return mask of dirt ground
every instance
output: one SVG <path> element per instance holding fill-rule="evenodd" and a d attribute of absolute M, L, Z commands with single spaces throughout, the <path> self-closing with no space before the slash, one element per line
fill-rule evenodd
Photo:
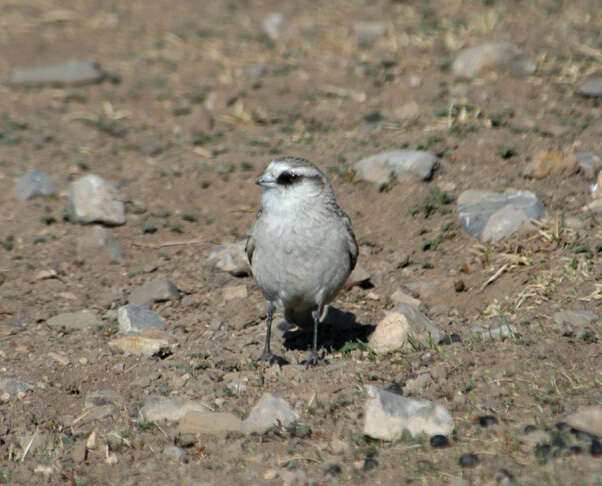
<path fill-rule="evenodd" d="M 32 391 L 0 403 L 0 483 L 17 484 L 240 484 L 602 484 L 602 460 L 586 451 L 576 455 L 555 444 L 548 455 L 521 441 L 523 427 L 530 424 L 559 437 L 555 424 L 582 405 L 602 405 L 600 320 L 587 340 L 555 330 L 552 315 L 562 309 L 586 310 L 602 316 L 601 218 L 581 210 L 590 200 L 590 181 L 581 173 L 553 175 L 540 180 L 523 178 L 520 171 L 541 151 L 602 153 L 600 102 L 577 95 L 578 85 L 602 69 L 602 19 L 599 0 L 334 1 L 330 2 L 110 0 L 6 0 L 0 3 L 0 71 L 73 59 L 95 59 L 110 75 L 101 84 L 34 88 L 0 87 L 0 375 L 32 384 Z M 276 155 L 298 155 L 315 162 L 331 176 L 340 204 L 350 216 L 360 245 L 359 263 L 371 274 L 371 286 L 343 291 L 333 306 L 356 316 L 353 332 L 343 336 L 324 326 L 319 339 L 330 364 L 314 368 L 300 366 L 310 342 L 308 336 L 274 334 L 272 346 L 292 363 L 281 370 L 253 362 L 261 352 L 265 330 L 264 302 L 252 279 L 221 272 L 207 258 L 213 246 L 241 238 L 253 222 L 261 191 L 252 182 Z M 311 429 L 309 436 L 282 430 L 263 435 L 199 436 L 178 460 L 161 453 L 177 440 L 175 425 L 140 422 L 136 411 L 149 397 L 176 395 L 200 401 L 244 417 L 266 390 L 287 400 Z M 456 427 L 449 448 L 433 448 L 426 437 L 384 443 L 362 436 L 364 388 L 368 383 L 398 391 L 424 373 L 430 378 L 408 396 L 436 401 L 452 413 Z M 527 189 L 538 195 L 551 217 L 536 231 L 493 245 L 481 244 L 459 227 L 455 204 L 428 203 L 436 186 L 455 198 L 466 189 Z M 64 219 L 67 184 L 89 172 L 116 183 L 124 197 L 147 210 L 129 213 L 126 225 L 109 229 L 125 252 L 121 265 L 75 259 L 75 242 L 87 229 Z M 179 345 L 168 357 L 150 359 L 113 353 L 107 344 L 118 331 L 113 317 L 133 289 L 160 276 L 170 279 L 183 293 L 182 299 L 154 305 Z M 421 299 L 424 313 L 445 332 L 458 334 L 460 342 L 375 356 L 363 342 L 392 304 L 390 297 L 398 289 Z M 354 179 L 352 165 L 365 156 L 399 148 L 425 149 L 442 157 L 432 182 L 406 181 L 379 188 Z M 493 73 L 472 81 L 456 80 L 449 66 L 461 48 L 494 41 L 512 41 L 538 64 L 535 75 L 519 78 Z M 65 417 L 80 417 L 87 393 L 108 389 L 125 398 L 117 416 L 68 427 Z M 15 180 L 29 168 L 47 172 L 59 187 L 60 196 L 19 202 L 14 195 Z M 108 318 L 96 330 L 68 332 L 50 327 L 46 321 L 57 314 L 86 308 Z M 492 343 L 475 338 L 472 327 L 483 325 L 513 324 L 521 335 Z M 386 32 L 371 42 L 359 42 L 353 25 L 361 21 L 381 22 Z M 284 19 L 278 37 L 270 38 L 261 28 L 269 12 L 280 12 Z M 83 461 L 73 452 L 95 430 L 98 444 Z M 225 287 L 245 284 L 249 297 L 224 300 Z M 24 455 L 28 438 L 35 433 L 45 438 L 45 444 Z M 554 218 L 579 218 L 580 228 L 554 227 Z M 458 464 L 463 453 L 476 453 L 479 462 L 470 469 Z M 491 414 L 500 422 L 484 429 L 476 419 Z M 232 392 L 231 381 L 245 378 L 247 389 Z M 488 286 L 482 285 L 506 263 L 506 271 Z M 36 278 L 42 270 L 55 271 L 58 278 Z M 52 358 L 51 352 L 69 358 L 66 365 Z M 503 468 L 516 480 L 503 479 Z M 561 439 L 580 443 L 566 433 Z"/>

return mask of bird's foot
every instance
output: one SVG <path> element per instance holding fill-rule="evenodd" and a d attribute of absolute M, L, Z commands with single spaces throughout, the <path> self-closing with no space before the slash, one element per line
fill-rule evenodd
<path fill-rule="evenodd" d="M 300 364 L 305 366 L 308 367 L 312 366 L 311 367 L 319 365 L 328 365 L 329 361 L 328 360 L 324 358 L 320 358 L 316 352 L 312 351 L 308 355 L 307 359 L 303 360 Z"/>
<path fill-rule="evenodd" d="M 281 357 L 274 354 L 270 352 L 264 351 L 261 356 L 257 359 L 257 362 L 261 361 L 265 361 L 266 362 L 270 365 L 278 364 L 279 366 L 283 366 L 289 363 L 288 362 L 288 361 Z"/>

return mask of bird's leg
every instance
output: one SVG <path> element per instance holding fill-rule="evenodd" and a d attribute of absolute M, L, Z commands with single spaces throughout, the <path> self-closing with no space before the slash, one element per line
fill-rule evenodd
<path fill-rule="evenodd" d="M 271 329 L 273 317 L 273 313 L 274 309 L 272 305 L 268 305 L 267 313 L 268 312 L 266 324 L 267 325 L 266 336 L 263 353 L 258 359 L 258 361 L 266 361 L 270 364 L 276 364 L 283 365 L 287 363 L 287 361 L 281 357 L 274 355 L 271 351 L 270 345 L 271 337 Z"/>
<path fill-rule="evenodd" d="M 322 313 L 322 306 L 320 306 L 312 312 L 313 324 L 313 345 L 312 350 L 309 355 L 307 359 L 301 363 L 307 366 L 315 366 L 321 362 L 328 363 L 326 360 L 319 360 L 317 350 L 318 334 L 318 330 L 319 320 Z"/>

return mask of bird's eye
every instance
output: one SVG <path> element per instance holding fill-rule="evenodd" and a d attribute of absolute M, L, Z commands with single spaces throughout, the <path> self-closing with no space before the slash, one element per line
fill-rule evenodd
<path fill-rule="evenodd" d="M 293 183 L 297 180 L 298 180 L 300 176 L 299 175 L 292 172 L 286 171 L 284 171 L 279 175 L 277 179 L 277 183 L 283 185 L 289 185 Z"/>

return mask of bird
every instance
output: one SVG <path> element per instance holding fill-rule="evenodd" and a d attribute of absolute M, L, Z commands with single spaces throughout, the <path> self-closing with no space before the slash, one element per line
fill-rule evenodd
<path fill-rule="evenodd" d="M 293 156 L 284 156 L 271 161 L 263 173 L 255 182 L 262 187 L 261 205 L 253 225 L 248 234 L 245 250 L 253 276 L 266 301 L 267 318 L 266 336 L 263 353 L 258 359 L 280 364 L 287 363 L 284 359 L 272 353 L 270 345 L 273 314 L 276 309 L 284 309 L 285 321 L 304 329 L 313 329 L 313 346 L 305 365 L 315 365 L 319 363 L 317 349 L 318 326 L 325 306 L 334 299 L 356 265 L 358 254 L 358 247 L 350 219 L 337 203 L 333 187 L 327 175 L 307 159 Z"/>

